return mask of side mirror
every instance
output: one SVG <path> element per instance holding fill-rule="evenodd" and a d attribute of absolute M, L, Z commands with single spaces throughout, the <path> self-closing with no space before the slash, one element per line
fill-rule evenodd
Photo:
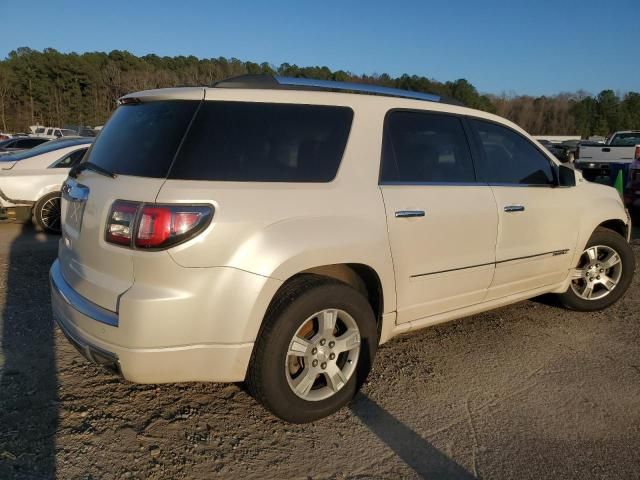
<path fill-rule="evenodd" d="M 558 177 L 558 185 L 561 187 L 572 187 L 576 186 L 576 179 L 575 170 L 567 165 L 560 164 L 557 169 Z"/>

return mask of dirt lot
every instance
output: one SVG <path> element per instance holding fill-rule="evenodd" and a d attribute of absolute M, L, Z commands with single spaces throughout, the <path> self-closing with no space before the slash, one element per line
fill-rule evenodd
<path fill-rule="evenodd" d="M 52 325 L 46 273 L 56 254 L 57 240 L 11 225 L 0 226 L 0 478 L 118 479 L 123 478 L 516 478 L 640 478 L 640 275 L 625 298 L 609 311 L 592 314 L 570 313 L 541 298 L 395 339 L 380 349 L 371 379 L 353 404 L 330 418 L 305 427 L 288 425 L 273 418 L 237 385 L 191 384 L 153 386 L 129 384 L 85 362 Z M 633 246 L 640 263 L 640 240 Z"/>

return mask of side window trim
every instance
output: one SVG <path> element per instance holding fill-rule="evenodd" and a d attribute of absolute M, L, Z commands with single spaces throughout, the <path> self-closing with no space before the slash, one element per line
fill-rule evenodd
<path fill-rule="evenodd" d="M 428 110 L 405 108 L 393 108 L 386 111 L 383 123 L 383 128 L 379 164 L 378 186 L 383 186 L 477 186 L 488 185 L 479 179 L 476 152 L 472 141 L 470 128 L 467 124 L 467 116 L 454 113 Z M 385 151 L 388 142 L 393 153 L 395 171 L 398 172 L 398 168 L 397 157 L 393 145 L 389 137 L 389 117 L 396 112 L 404 112 L 428 114 L 444 116 L 456 118 L 460 121 L 467 144 L 474 174 L 475 181 L 471 182 L 431 182 L 409 181 L 393 181 L 383 180 L 383 164 Z"/>
<path fill-rule="evenodd" d="M 539 147 L 519 132 L 504 124 L 488 119 L 469 115 L 465 115 L 464 123 L 472 139 L 471 142 L 474 158 L 481 159 L 483 164 L 487 162 L 485 150 L 482 146 L 482 142 L 476 129 L 472 124 L 470 120 L 476 120 L 492 124 L 507 129 L 512 133 L 518 136 L 530 145 L 547 160 L 554 180 L 554 184 L 527 184 L 503 182 L 479 182 L 491 186 L 541 188 L 554 188 L 558 186 L 558 177 L 556 165 Z M 478 162 L 474 160 L 474 168 L 476 168 L 476 178 L 480 178 L 481 174 L 478 170 Z"/>

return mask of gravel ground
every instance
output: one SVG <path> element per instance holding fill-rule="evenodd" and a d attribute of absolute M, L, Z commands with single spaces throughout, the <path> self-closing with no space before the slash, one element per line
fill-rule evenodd
<path fill-rule="evenodd" d="M 625 298 L 608 311 L 590 314 L 569 312 L 556 306 L 551 299 L 537 299 L 401 337 L 380 348 L 370 380 L 350 407 L 312 425 L 287 425 L 269 415 L 237 385 L 210 384 L 138 385 L 127 383 L 87 363 L 52 325 L 46 273 L 56 254 L 57 240 L 14 225 L 0 225 L 0 478 L 118 479 L 123 478 L 474 478 L 640 478 L 640 352 L 639 275 Z M 640 263 L 640 241 L 634 240 L 635 255 Z"/>

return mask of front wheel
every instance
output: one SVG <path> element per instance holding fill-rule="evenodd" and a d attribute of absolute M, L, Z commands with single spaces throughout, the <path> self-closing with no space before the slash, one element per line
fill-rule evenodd
<path fill-rule="evenodd" d="M 620 234 L 605 228 L 598 228 L 590 238 L 579 260 L 577 267 L 571 271 L 572 279 L 569 289 L 559 297 L 561 301 L 567 308 L 580 311 L 594 311 L 606 308 L 614 303 L 623 296 L 631 283 L 635 268 L 635 259 L 634 254 L 629 244 Z"/>
<path fill-rule="evenodd" d="M 60 209 L 61 199 L 61 192 L 51 192 L 40 199 L 36 204 L 34 208 L 33 217 L 36 225 L 46 232 L 59 234 L 61 231 L 61 213 Z"/>
<path fill-rule="evenodd" d="M 335 280 L 311 275 L 302 275 L 286 285 L 270 307 L 257 341 L 247 377 L 249 390 L 255 398 L 279 418 L 294 423 L 307 423 L 329 415 L 344 406 L 353 398 L 369 373 L 375 354 L 378 340 L 375 316 L 366 298 L 351 286 Z"/>

